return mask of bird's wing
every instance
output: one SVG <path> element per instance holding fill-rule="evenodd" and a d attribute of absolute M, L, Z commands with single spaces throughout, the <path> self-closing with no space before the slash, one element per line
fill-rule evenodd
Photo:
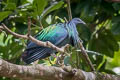
<path fill-rule="evenodd" d="M 67 43 L 69 42 L 66 40 L 68 34 L 67 31 L 62 24 L 60 25 L 60 24 L 52 27 L 49 27 L 45 29 L 40 33 L 36 36 L 37 39 L 43 41 L 49 41 L 55 45 L 59 47 L 60 47 L 66 44 Z M 24 53 L 27 55 L 24 57 L 23 56 L 23 60 L 27 63 L 29 64 L 30 63 L 37 60 L 38 59 L 42 59 L 51 55 L 49 54 L 54 52 L 54 50 L 53 49 L 46 47 L 40 46 L 30 41 L 26 50 L 28 52 Z"/>
<path fill-rule="evenodd" d="M 66 29 L 65 29 L 63 24 L 58 24 L 54 25 L 52 27 L 48 27 L 43 30 L 39 33 L 37 35 L 35 38 L 39 40 L 44 42 L 49 41 L 55 45 L 59 45 L 59 43 L 60 43 L 67 37 L 68 33 Z M 38 45 L 31 41 L 30 41 L 27 46 L 27 49 L 34 48 L 34 47 L 38 47 Z"/>

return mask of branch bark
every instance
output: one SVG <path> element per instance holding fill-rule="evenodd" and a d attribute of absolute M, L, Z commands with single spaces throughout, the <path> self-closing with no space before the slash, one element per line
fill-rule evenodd
<path fill-rule="evenodd" d="M 91 61 L 90 60 L 88 55 L 81 42 L 79 42 L 80 47 L 81 51 L 82 54 L 87 62 L 87 63 L 90 67 L 91 71 L 95 71 L 95 69 Z"/>
<path fill-rule="evenodd" d="M 104 1 L 111 2 L 120 2 L 120 0 L 106 0 Z"/>
<path fill-rule="evenodd" d="M 120 76 L 108 74 L 97 73 L 91 72 L 86 72 L 79 69 L 72 69 L 71 67 L 71 70 L 69 72 L 64 70 L 63 68 L 51 66 L 47 67 L 49 66 L 42 65 L 38 64 L 40 65 L 26 66 L 13 64 L 6 61 L 2 59 L 0 59 L 0 76 L 2 76 L 12 78 L 17 78 L 27 80 L 25 79 L 30 80 L 38 80 L 36 79 L 43 80 L 120 80 Z M 67 68 L 69 67 L 64 67 Z"/>
<path fill-rule="evenodd" d="M 72 15 L 70 3 L 70 0 L 66 0 L 67 4 L 67 9 L 68 13 L 69 21 L 72 20 Z"/>

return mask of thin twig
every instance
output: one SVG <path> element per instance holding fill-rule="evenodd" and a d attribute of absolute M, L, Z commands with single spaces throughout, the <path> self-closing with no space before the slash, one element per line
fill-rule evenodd
<path fill-rule="evenodd" d="M 28 35 L 31 35 L 31 27 L 30 29 L 31 25 L 31 20 L 29 16 L 28 18 Z"/>
<path fill-rule="evenodd" d="M 40 16 L 39 15 L 39 19 L 40 29 L 43 29 L 43 27 Z"/>
<path fill-rule="evenodd" d="M 100 56 L 104 56 L 104 55 L 98 52 L 87 50 L 85 50 L 86 52 L 91 54 Z M 81 50 L 76 50 L 77 52 L 81 52 Z"/>
<path fill-rule="evenodd" d="M 0 30 L 3 30 L 4 29 L 1 25 L 0 28 Z"/>
<path fill-rule="evenodd" d="M 60 48 L 56 46 L 50 42 L 48 41 L 47 42 L 43 42 L 36 39 L 30 35 L 28 36 L 28 35 L 22 35 L 11 31 L 9 28 L 7 28 L 7 26 L 5 24 L 2 23 L 2 26 L 4 29 L 5 30 L 12 35 L 18 38 L 23 38 L 23 39 L 27 39 L 32 41 L 41 46 L 48 47 L 54 49 L 55 50 L 62 53 L 65 53 L 64 49 Z M 30 25 L 30 24 L 27 24 Z M 31 27 L 29 26 L 29 27 Z M 29 23 L 29 22 L 28 22 Z"/>
<path fill-rule="evenodd" d="M 48 41 L 47 42 L 43 42 L 38 40 L 31 36 L 28 36 L 30 40 L 41 46 L 48 47 L 60 52 L 64 53 L 64 50 L 61 48 L 56 47 L 55 45 Z"/>
<path fill-rule="evenodd" d="M 27 39 L 29 38 L 25 35 L 18 34 L 14 32 L 12 32 L 9 28 L 8 29 L 6 25 L 2 23 L 2 25 L 4 29 L 5 30 L 9 33 L 18 38 L 22 38 Z"/>
<path fill-rule="evenodd" d="M 70 0 L 66 0 L 67 2 L 67 8 L 69 19 L 69 21 L 72 20 L 72 15 L 71 11 Z"/>
<path fill-rule="evenodd" d="M 83 46 L 81 42 L 79 42 L 80 47 L 82 55 L 84 56 L 88 64 L 89 66 L 90 64 L 90 67 L 91 71 L 95 71 L 95 69 L 91 61 L 90 60 L 88 55 Z"/>
<path fill-rule="evenodd" d="M 68 21 L 65 16 L 64 18 L 64 19 L 67 24 Z"/>

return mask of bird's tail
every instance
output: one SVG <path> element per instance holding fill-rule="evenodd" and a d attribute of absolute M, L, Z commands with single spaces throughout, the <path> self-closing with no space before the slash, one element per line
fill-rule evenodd
<path fill-rule="evenodd" d="M 54 51 L 49 48 L 41 47 L 43 48 L 39 47 L 38 48 L 28 49 L 23 52 L 22 56 L 22 60 L 27 64 L 29 64 L 37 60 L 46 58 L 46 57 L 50 56 L 50 52 L 51 53 Z"/>

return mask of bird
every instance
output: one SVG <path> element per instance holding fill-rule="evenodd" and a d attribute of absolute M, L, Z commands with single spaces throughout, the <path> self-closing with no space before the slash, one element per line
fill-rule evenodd
<path fill-rule="evenodd" d="M 78 23 L 79 24 L 87 24 L 79 18 L 73 18 L 73 19 L 67 22 L 63 23 L 53 24 L 45 28 L 33 37 L 36 38 L 36 39 L 44 42 L 48 41 L 55 45 L 56 46 L 60 48 L 66 45 L 67 44 L 74 46 L 72 47 L 77 47 L 77 45 L 80 40 L 80 38 L 76 27 Z M 46 47 L 38 45 L 35 43 L 31 41 L 30 40 L 27 44 L 27 46 L 25 50 L 22 55 L 22 60 L 27 64 L 29 64 L 38 60 L 44 59 L 45 58 L 51 56 L 51 54 L 57 53 L 57 51 L 51 48 Z"/>

